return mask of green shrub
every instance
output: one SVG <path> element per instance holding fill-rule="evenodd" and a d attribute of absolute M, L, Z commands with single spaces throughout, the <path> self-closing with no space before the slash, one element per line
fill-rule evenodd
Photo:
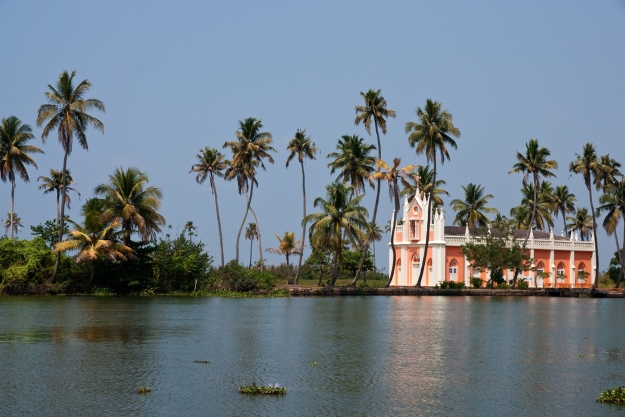
<path fill-rule="evenodd" d="M 42 238 L 36 238 L 32 240 L 14 239 L 4 237 L 0 239 L 0 292 L 11 294 L 46 292 L 45 285 L 47 281 L 51 276 L 54 268 L 55 258 Z"/>
<path fill-rule="evenodd" d="M 509 284 L 505 283 L 507 282 L 503 282 L 499 284 L 498 284 L 497 288 L 500 289 L 508 289 L 510 288 Z"/>
<path fill-rule="evenodd" d="M 446 281 L 441 281 L 438 283 L 438 287 L 440 287 L 442 289 L 447 289 L 449 287 L 449 283 Z"/>
<path fill-rule="evenodd" d="M 625 403 L 625 387 L 617 387 L 603 391 L 600 395 L 596 400 L 597 402 L 601 402 L 624 405 Z"/>
<path fill-rule="evenodd" d="M 261 272 L 255 269 L 248 269 L 239 264 L 234 259 L 223 267 L 215 269 L 210 273 L 215 278 L 213 282 L 217 285 L 217 289 L 229 291 L 244 292 L 263 290 L 270 290 L 273 286 L 275 278 L 270 272 Z"/>
<path fill-rule="evenodd" d="M 525 279 L 519 279 L 516 286 L 518 290 L 525 290 L 529 289 L 529 284 L 527 280 Z"/>
<path fill-rule="evenodd" d="M 471 277 L 471 284 L 473 288 L 479 288 L 482 286 L 483 282 L 481 278 L 477 277 L 473 277 L 472 279 Z"/>
<path fill-rule="evenodd" d="M 449 281 L 448 284 L 448 288 L 453 289 L 464 289 L 465 287 L 465 283 L 463 282 Z"/>

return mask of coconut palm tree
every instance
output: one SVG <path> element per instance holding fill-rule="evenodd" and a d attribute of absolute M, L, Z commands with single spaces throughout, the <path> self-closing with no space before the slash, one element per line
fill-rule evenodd
<path fill-rule="evenodd" d="M 249 268 L 253 267 L 252 266 L 252 250 L 253 240 L 258 237 L 258 232 L 256 223 L 248 223 L 248 227 L 246 229 L 244 238 L 250 240 L 250 255 Z"/>
<path fill-rule="evenodd" d="M 56 195 L 56 206 L 57 210 L 56 225 L 58 228 L 60 221 L 60 203 L 61 191 L 64 189 L 63 184 L 63 175 L 61 171 L 53 169 L 50 169 L 50 176 L 48 177 L 42 176 L 38 177 L 38 181 L 42 181 L 42 185 L 39 185 L 38 189 L 43 189 L 45 194 L 55 191 Z M 68 209 L 71 208 L 71 199 L 68 192 L 71 191 L 76 192 L 80 198 L 80 192 L 71 186 L 74 182 L 69 170 L 69 168 L 66 173 L 67 178 L 66 179 L 67 185 L 66 190 L 63 194 L 63 199 L 64 203 Z"/>
<path fill-rule="evenodd" d="M 259 166 L 265 170 L 265 166 L 263 160 L 267 159 L 272 165 L 274 161 L 269 152 L 277 152 L 271 145 L 272 141 L 272 135 L 268 132 L 260 132 L 263 126 L 260 120 L 251 117 L 239 122 L 239 129 L 236 133 L 237 141 L 228 141 L 224 143 L 223 148 L 229 147 L 233 155 L 231 166 L 236 168 L 230 171 L 230 178 L 238 177 L 239 191 L 242 192 L 240 175 L 244 174 L 246 189 L 248 181 L 251 183 L 245 213 L 237 234 L 235 259 L 238 263 L 239 257 L 239 246 L 240 238 L 250 207 L 253 195 L 254 185 L 257 185 L 256 176 L 256 167 Z M 263 267 L 262 255 L 260 261 L 261 271 Z M 259 231 L 258 235 L 259 245 L 260 245 L 261 236 Z"/>
<path fill-rule="evenodd" d="M 372 188 L 374 184 L 370 177 L 374 170 L 375 158 L 370 155 L 371 151 L 375 150 L 375 146 L 364 143 L 364 139 L 356 135 L 343 135 L 339 140 L 336 146 L 337 151 L 328 154 L 327 158 L 334 160 L 327 165 L 331 168 L 331 174 L 338 170 L 340 171 L 337 180 L 345 183 L 349 181 L 355 195 L 359 195 L 360 191 L 364 190 L 366 181 Z"/>
<path fill-rule="evenodd" d="M 196 183 L 203 184 L 207 177 L 209 180 L 211 192 L 214 196 L 218 229 L 220 247 L 221 261 L 221 266 L 225 266 L 224 259 L 224 254 L 223 241 L 218 201 L 217 192 L 215 182 L 215 177 L 224 178 L 224 171 L 229 167 L 224 155 L 214 148 L 205 147 L 199 151 L 196 155 L 198 162 L 193 165 L 190 172 L 196 172 Z"/>
<path fill-rule="evenodd" d="M 305 180 L 304 159 L 316 159 L 315 156 L 318 150 L 316 146 L 309 136 L 306 136 L 306 129 L 298 129 L 294 136 L 290 141 L 287 147 L 287 149 L 290 153 L 286 161 L 286 167 L 288 168 L 290 162 L 296 155 L 301 166 L 302 176 L 303 208 L 303 218 L 306 218 L 306 193 Z M 294 284 L 297 285 L 299 280 L 302 261 L 304 251 L 302 250 L 300 253 Z M 303 248 L 305 245 L 306 227 L 303 225 L 301 242 Z"/>
<path fill-rule="evenodd" d="M 137 232 L 144 243 L 155 238 L 156 233 L 161 233 L 161 227 L 166 224 L 165 218 L 157 212 L 161 204 L 162 193 L 159 187 L 148 186 L 149 178 L 147 174 L 134 167 L 130 167 L 125 170 L 118 167 L 113 174 L 109 176 L 109 182 L 101 184 L 95 187 L 94 192 L 97 196 L 102 196 L 105 200 L 109 217 L 118 220 L 121 225 L 124 245 L 130 245 L 132 233 Z"/>
<path fill-rule="evenodd" d="M 366 220 L 368 214 L 366 209 L 359 204 L 364 195 L 349 198 L 354 194 L 353 188 L 338 181 L 327 186 L 327 199 L 319 197 L 314 201 L 314 207 L 320 207 L 323 211 L 308 215 L 303 219 L 302 224 L 312 223 L 310 227 L 310 240 L 313 247 L 329 248 L 333 250 L 334 258 L 333 275 L 329 285 L 334 285 L 338 275 L 338 265 L 342 261 L 343 235 L 351 244 L 356 245 L 362 244 L 367 238 L 365 231 L 368 224 Z"/>
<path fill-rule="evenodd" d="M 23 227 L 21 219 L 17 214 L 13 212 L 13 213 L 9 212 L 7 215 L 7 219 L 4 220 L 5 237 L 8 233 L 11 229 L 11 236 L 17 235 L 21 231 Z"/>
<path fill-rule="evenodd" d="M 106 111 L 104 105 L 99 99 L 85 99 L 84 97 L 91 87 L 90 81 L 84 80 L 74 88 L 73 80 L 75 76 L 75 70 L 70 74 L 66 71 L 60 74 L 55 87 L 48 85 L 49 91 L 45 93 L 48 103 L 40 106 L 36 123 L 39 128 L 45 124 L 42 134 L 43 142 L 51 132 L 57 130 L 58 139 L 64 151 L 63 168 L 62 166 L 63 177 L 62 181 L 63 187 L 67 187 L 67 160 L 72 151 L 73 140 L 74 134 L 83 149 L 89 149 L 86 134 L 87 129 L 90 125 L 97 130 L 104 132 L 104 127 L 101 121 L 88 113 L 92 110 Z M 60 212 L 59 242 L 62 242 L 65 216 L 64 211 L 65 205 L 62 204 Z M 60 252 L 58 252 L 52 280 L 56 277 L 60 261 Z"/>
<path fill-rule="evenodd" d="M 579 232 L 581 240 L 584 241 L 584 240 L 589 241 L 593 235 L 593 221 L 592 217 L 588 212 L 588 208 L 578 208 L 574 216 L 567 216 L 567 228 L 572 232 Z"/>
<path fill-rule="evenodd" d="M 566 225 L 566 214 L 575 212 L 575 204 L 576 198 L 575 194 L 570 193 L 568 187 L 565 185 L 561 185 L 556 187 L 554 192 L 552 196 L 552 205 L 553 203 L 552 212 L 556 217 L 561 213 L 564 226 L 564 233 L 568 238 L 568 231 Z"/>
<path fill-rule="evenodd" d="M 530 207 L 524 204 L 514 207 L 510 210 L 511 222 L 511 227 L 520 230 L 530 230 L 530 226 L 531 216 L 532 211 Z"/>
<path fill-rule="evenodd" d="M 284 255 L 286 258 L 287 274 L 289 270 L 290 266 L 289 261 L 291 255 L 301 255 L 304 247 L 299 240 L 295 240 L 295 232 L 285 232 L 283 239 L 279 235 L 275 235 L 278 240 L 279 244 L 277 248 L 269 248 L 265 250 L 271 253 Z"/>
<path fill-rule="evenodd" d="M 414 165 L 410 165 L 400 168 L 401 158 L 394 158 L 392 168 L 387 163 L 380 159 L 376 160 L 377 171 L 371 176 L 379 182 L 381 179 L 388 181 L 390 199 L 394 202 L 394 212 L 392 217 L 391 234 L 392 265 L 389 278 L 385 286 L 388 287 L 391 283 L 395 272 L 396 258 L 394 239 L 397 216 L 398 216 L 400 207 L 399 186 L 398 184 L 399 178 L 409 175 L 414 170 L 415 166 Z M 351 283 L 355 285 L 357 277 L 357 275 Z"/>
<path fill-rule="evenodd" d="M 16 174 L 26 182 L 29 182 L 29 176 L 26 166 L 31 165 L 37 168 L 36 161 L 28 154 L 39 153 L 44 153 L 40 148 L 27 144 L 29 140 L 35 139 L 29 124 L 23 124 L 15 115 L 7 118 L 3 118 L 0 128 L 0 177 L 4 182 L 9 181 L 11 185 L 11 199 L 9 216 L 10 224 L 11 238 L 14 238 L 14 200 L 16 181 Z"/>
<path fill-rule="evenodd" d="M 461 134 L 460 130 L 453 125 L 453 118 L 451 114 L 448 110 L 442 110 L 441 104 L 428 98 L 423 109 L 417 107 L 416 112 L 418 118 L 418 122 L 407 122 L 405 128 L 405 132 L 410 134 L 408 138 L 409 144 L 416 149 L 417 155 L 425 154 L 427 161 L 433 163 L 432 188 L 435 189 L 437 170 L 437 154 L 440 154 L 441 164 L 444 164 L 445 159 L 449 159 L 449 155 L 448 146 L 457 150 L 457 144 L 453 138 L 459 138 Z M 420 287 L 427 260 L 431 223 L 432 203 L 433 197 L 428 198 L 428 205 L 426 222 L 426 239 L 424 249 L 424 257 L 416 286 Z"/>
<path fill-rule="evenodd" d="M 117 242 L 117 234 L 114 230 L 122 224 L 117 220 L 110 222 L 106 213 L 107 203 L 101 199 L 94 198 L 86 201 L 81 210 L 81 214 L 84 218 L 83 226 L 68 220 L 75 228 L 69 232 L 68 240 L 55 244 L 53 251 L 58 253 L 77 249 L 76 260 L 77 264 L 86 261 L 91 262 L 91 274 L 87 286 L 91 283 L 94 277 L 96 261 L 102 259 L 107 259 L 113 262 L 123 261 L 135 258 L 134 251 L 128 246 Z"/>
<path fill-rule="evenodd" d="M 401 179 L 403 187 L 404 187 L 400 194 L 400 197 L 408 196 L 408 201 L 412 202 L 418 191 L 419 195 L 419 199 L 424 199 L 425 195 L 431 196 L 433 209 L 435 210 L 444 205 L 444 203 L 440 196 L 442 194 L 449 196 L 449 193 L 441 187 L 446 184 L 446 180 L 437 180 L 436 184 L 432 185 L 432 180 L 433 172 L 428 164 L 425 166 L 418 166 L 417 171 L 410 174 L 405 178 Z"/>
<path fill-rule="evenodd" d="M 597 156 L 595 146 L 591 143 L 586 143 L 583 147 L 582 155 L 577 154 L 576 160 L 569 163 L 569 170 L 570 172 L 582 175 L 584 182 L 589 193 L 589 197 L 592 220 L 592 225 L 591 229 L 594 236 L 595 249 L 596 271 L 599 271 L 599 259 L 598 242 L 596 234 L 597 227 L 596 214 L 593 201 L 592 192 L 593 185 L 598 191 L 601 186 L 601 180 L 604 175 L 604 168 L 601 164 L 601 160 Z M 597 288 L 599 274 L 596 274 L 595 279 L 591 288 Z"/>
<path fill-rule="evenodd" d="M 462 186 L 465 194 L 465 200 L 455 199 L 451 202 L 452 209 L 457 212 L 454 223 L 463 226 L 468 226 L 472 228 L 485 227 L 491 223 L 485 213 L 499 213 L 497 209 L 487 206 L 488 202 L 493 196 L 490 194 L 484 194 L 484 187 L 470 182 L 467 186 Z"/>
<path fill-rule="evenodd" d="M 619 260 L 621 267 L 621 272 L 614 288 L 618 288 L 622 279 L 625 268 L 625 259 L 623 258 L 621 249 L 616 231 L 619 223 L 625 215 L 625 180 L 623 179 L 615 183 L 609 184 L 605 187 L 605 193 L 598 199 L 602 205 L 597 208 L 597 213 L 605 212 L 606 214 L 603 222 L 603 226 L 609 235 L 614 235 L 616 243 Z M 623 241 L 625 244 L 625 222 L 623 222 Z"/>
<path fill-rule="evenodd" d="M 528 213 L 530 217 L 526 222 L 528 225 L 531 223 L 531 215 L 534 214 L 533 229 L 547 230 L 554 225 L 552 213 L 553 213 L 553 199 L 554 189 L 549 181 L 541 181 L 537 196 L 536 205 L 534 205 L 534 187 L 532 183 L 527 183 L 521 190 L 523 196 L 520 205 L 528 207 L 527 213 Z"/>

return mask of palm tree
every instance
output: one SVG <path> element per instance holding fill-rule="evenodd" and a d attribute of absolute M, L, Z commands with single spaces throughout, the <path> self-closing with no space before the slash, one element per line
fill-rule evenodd
<path fill-rule="evenodd" d="M 493 196 L 489 194 L 484 195 L 484 187 L 471 183 L 466 186 L 462 186 L 465 194 L 465 200 L 455 199 L 451 202 L 452 208 L 457 213 L 455 218 L 454 223 L 463 226 L 468 226 L 472 228 L 485 227 L 491 224 L 485 213 L 499 213 L 497 209 L 487 206 L 488 202 Z"/>
<path fill-rule="evenodd" d="M 191 241 L 193 236 L 195 236 L 197 235 L 195 231 L 199 228 L 198 227 L 194 225 L 193 221 L 187 221 L 183 229 L 183 232 L 187 232 L 189 237 L 190 242 Z"/>
<path fill-rule="evenodd" d="M 400 207 L 399 187 L 398 182 L 400 177 L 406 176 L 413 171 L 415 167 L 414 165 L 410 165 L 400 168 L 401 158 L 394 158 L 392 168 L 387 163 L 380 159 L 377 160 L 377 170 L 372 176 L 373 178 L 378 180 L 378 182 L 383 179 L 387 181 L 389 186 L 389 197 L 394 203 L 394 212 L 392 217 L 391 234 L 391 239 L 392 265 L 389 278 L 385 286 L 388 287 L 392 281 L 395 272 L 396 256 L 394 240 L 394 231 L 396 226 L 396 222 Z M 355 285 L 357 277 L 357 275 L 351 283 Z"/>
<path fill-rule="evenodd" d="M 574 216 L 569 216 L 565 219 L 570 223 L 567 223 L 567 228 L 572 232 L 579 232 L 581 240 L 584 241 L 584 240 L 589 241 L 593 233 L 593 221 L 592 217 L 588 212 L 588 208 L 578 208 Z"/>
<path fill-rule="evenodd" d="M 252 266 L 252 252 L 253 240 L 258 237 L 258 232 L 256 223 L 248 223 L 248 227 L 246 229 L 244 238 L 250 240 L 250 255 L 249 268 L 253 267 Z"/>
<path fill-rule="evenodd" d="M 63 175 L 61 171 L 53 169 L 50 169 L 50 177 L 41 176 L 37 179 L 43 183 L 37 189 L 43 189 L 45 194 L 52 192 L 56 192 L 56 206 L 57 210 L 56 225 L 58 228 L 60 221 L 60 202 L 61 190 L 66 189 L 66 192 L 63 193 L 63 200 L 68 209 L 70 208 L 71 200 L 68 191 L 73 191 L 77 193 L 80 198 L 80 193 L 70 185 L 75 184 L 68 168 L 66 175 L 67 187 L 63 187 Z"/>
<path fill-rule="evenodd" d="M 416 149 L 417 155 L 425 154 L 427 161 L 433 163 L 432 188 L 433 190 L 436 184 L 437 164 L 437 153 L 440 153 L 441 164 L 444 164 L 445 159 L 449 159 L 448 146 L 457 150 L 457 144 L 453 138 L 459 138 L 461 134 L 460 130 L 453 125 L 453 118 L 451 114 L 448 110 L 442 110 L 441 104 L 428 98 L 425 105 L 424 109 L 417 107 L 416 112 L 418 118 L 418 122 L 407 122 L 405 128 L 405 132 L 410 134 L 408 140 L 411 146 Z M 420 287 L 427 260 L 431 222 L 432 202 L 431 196 L 428 200 L 428 204 L 426 232 L 426 238 L 424 250 L 424 257 L 416 286 Z"/>
<path fill-rule="evenodd" d="M 7 219 L 4 221 L 5 237 L 10 229 L 11 231 L 11 236 L 16 235 L 21 231 L 23 227 L 21 219 L 17 214 L 13 212 L 13 213 L 9 212 L 7 215 Z"/>
<path fill-rule="evenodd" d="M 515 229 L 522 230 L 530 230 L 530 226 L 531 216 L 532 211 L 530 207 L 526 205 L 521 204 L 520 206 L 514 207 L 510 210 L 510 215 L 512 219 L 512 225 Z"/>
<path fill-rule="evenodd" d="M 299 240 L 295 240 L 295 232 L 285 232 L 284 237 L 281 239 L 279 235 L 275 235 L 278 240 L 279 244 L 277 248 L 269 248 L 265 251 L 272 253 L 285 255 L 286 259 L 287 273 L 289 273 L 290 269 L 289 259 L 291 255 L 301 255 L 304 247 Z"/>
<path fill-rule="evenodd" d="M 622 278 L 625 271 L 625 260 L 622 255 L 622 251 L 619 243 L 616 231 L 619 222 L 625 215 L 625 180 L 621 179 L 621 181 L 605 186 L 605 194 L 601 195 L 599 200 L 602 205 L 597 208 L 597 213 L 606 212 L 603 225 L 608 235 L 614 234 L 616 242 L 617 250 L 621 267 L 621 272 L 614 288 L 619 287 Z M 625 222 L 623 222 L 623 241 L 625 244 Z"/>
<path fill-rule="evenodd" d="M 298 129 L 294 137 L 290 141 L 287 147 L 287 149 L 290 153 L 286 161 L 286 167 L 288 168 L 290 162 L 296 155 L 300 164 L 302 173 L 303 210 L 303 218 L 306 218 L 306 192 L 305 181 L 304 158 L 315 159 L 315 155 L 318 150 L 316 146 L 310 137 L 306 136 L 306 130 Z M 294 284 L 298 285 L 303 255 L 303 249 L 300 253 Z M 306 228 L 304 224 L 302 228 L 302 236 L 301 240 L 303 248 L 305 244 Z"/>
<path fill-rule="evenodd" d="M 560 213 L 562 216 L 564 227 L 564 232 L 565 236 L 569 237 L 566 225 L 566 214 L 575 212 L 575 204 L 576 198 L 575 194 L 570 193 L 568 187 L 565 185 L 560 185 L 555 188 L 555 191 L 552 196 L 552 200 L 553 208 L 552 207 L 553 214 L 557 217 Z"/>
<path fill-rule="evenodd" d="M 313 247 L 329 248 L 333 250 L 334 258 L 333 276 L 329 285 L 334 285 L 338 275 L 338 266 L 342 259 L 343 239 L 343 233 L 348 241 L 354 245 L 360 244 L 368 239 L 365 232 L 367 225 L 366 218 L 368 214 L 366 208 L 360 206 L 362 195 L 353 198 L 349 197 L 354 194 L 353 188 L 338 181 L 327 186 L 327 200 L 319 197 L 314 202 L 314 206 L 322 208 L 321 212 L 308 215 L 303 219 L 302 224 L 312 223 L 310 230 L 310 240 Z"/>
<path fill-rule="evenodd" d="M 245 173 L 245 184 L 250 180 L 251 184 L 244 216 L 238 231 L 236 242 L 236 260 L 238 263 L 239 257 L 239 244 L 240 238 L 250 207 L 253 195 L 254 185 L 257 184 L 256 177 L 256 165 L 266 170 L 262 159 L 266 159 L 271 163 L 275 162 L 269 152 L 275 152 L 275 149 L 271 146 L 272 140 L 272 135 L 268 132 L 260 132 L 263 126 L 260 120 L 251 117 L 239 122 L 239 129 L 236 133 L 237 141 L 228 141 L 224 143 L 223 147 L 229 147 L 234 155 L 230 165 L 237 168 L 231 171 L 231 178 Z M 242 191 L 240 179 L 238 179 L 239 191 Z M 262 255 L 260 261 L 261 271 L 263 267 Z M 260 244 L 261 236 L 259 231 L 258 238 Z"/>
<path fill-rule="evenodd" d="M 603 168 L 599 159 L 596 153 L 595 146 L 591 143 L 586 143 L 583 148 L 582 155 L 577 154 L 577 158 L 569 164 L 569 171 L 583 176 L 584 182 L 589 193 L 589 197 L 592 220 L 592 232 L 594 236 L 596 266 L 596 271 L 599 271 L 599 260 L 598 241 L 596 235 L 597 225 L 592 193 L 593 184 L 597 190 L 601 187 L 601 179 L 603 176 Z M 592 287 L 593 289 L 597 288 L 599 274 L 596 274 Z"/>
<path fill-rule="evenodd" d="M 129 246 L 131 242 L 131 233 L 138 232 L 143 243 L 155 238 L 155 234 L 161 232 L 161 226 L 165 225 L 166 221 L 157 211 L 161 205 L 162 193 L 159 187 L 147 186 L 149 179 L 147 174 L 134 167 L 130 167 L 125 170 L 117 168 L 113 174 L 109 176 L 109 183 L 97 185 L 94 190 L 95 194 L 105 198 L 110 217 L 119 221 L 122 229 L 124 245 Z"/>
<path fill-rule="evenodd" d="M 87 113 L 93 109 L 105 112 L 105 105 L 99 99 L 85 99 L 84 96 L 91 87 L 90 81 L 84 80 L 74 88 L 73 81 L 75 70 L 70 74 L 66 71 L 60 74 L 55 87 L 48 85 L 49 91 L 45 93 L 49 103 L 40 106 L 36 123 L 39 128 L 46 122 L 42 134 L 43 143 L 52 130 L 57 130 L 58 139 L 64 151 L 64 155 L 62 171 L 63 175 L 62 183 L 64 188 L 67 187 L 67 158 L 71 154 L 74 134 L 83 149 L 88 149 L 88 144 L 86 136 L 86 131 L 89 125 L 102 132 L 104 132 L 103 122 Z M 65 205 L 61 205 L 59 235 L 58 241 L 62 242 L 65 216 L 64 211 Z M 58 252 L 52 280 L 56 277 L 60 261 L 60 252 Z"/>
<path fill-rule="evenodd" d="M 213 148 L 206 147 L 200 150 L 196 157 L 198 161 L 197 163 L 193 165 L 190 172 L 197 172 L 196 181 L 199 184 L 203 184 L 208 176 L 211 189 L 211 193 L 215 196 L 215 202 L 218 230 L 221 255 L 221 266 L 225 266 L 224 259 L 224 254 L 223 241 L 218 201 L 217 192 L 214 180 L 215 176 L 222 178 L 224 177 L 223 171 L 227 169 L 227 161 L 224 160 L 225 156 L 223 155 L 217 150 Z"/>
<path fill-rule="evenodd" d="M 371 122 L 373 121 L 375 129 L 377 141 L 378 159 L 382 160 L 382 154 L 380 136 L 380 128 L 385 136 L 387 132 L 386 119 L 390 117 L 395 118 L 396 114 L 394 110 L 387 109 L 387 101 L 381 94 L 381 90 L 370 89 L 366 92 L 359 92 L 364 100 L 364 105 L 355 105 L 356 116 L 354 121 L 355 125 L 363 124 L 368 134 L 371 135 Z M 375 204 L 371 222 L 372 225 L 376 223 L 382 178 L 378 178 L 377 183 Z M 360 263 L 354 279 L 354 283 L 362 270 L 369 246 L 369 242 L 367 241 L 363 251 Z"/>
<path fill-rule="evenodd" d="M 11 238 L 14 238 L 14 198 L 16 182 L 16 172 L 25 182 L 29 182 L 29 176 L 26 167 L 28 165 L 32 165 L 37 168 L 36 161 L 28 154 L 37 153 L 44 153 L 40 148 L 27 144 L 29 140 L 35 139 L 29 124 L 22 124 L 20 120 L 14 116 L 2 119 L 2 124 L 0 127 L 0 177 L 4 182 L 9 181 L 11 185 L 11 200 L 9 218 L 10 222 Z"/>
<path fill-rule="evenodd" d="M 82 226 L 70 220 L 69 221 L 75 228 L 69 232 L 69 238 L 65 241 L 55 244 L 53 251 L 58 253 L 73 250 L 78 250 L 76 257 L 77 264 L 86 261 L 91 262 L 91 274 L 87 286 L 91 283 L 95 274 L 95 262 L 100 259 L 107 259 L 113 262 L 122 261 L 134 258 L 134 251 L 129 246 L 116 242 L 117 234 L 114 230 L 122 224 L 117 220 L 109 222 L 106 213 L 106 201 L 95 198 L 86 201 L 81 210 L 84 220 Z"/>
<path fill-rule="evenodd" d="M 364 139 L 356 135 L 343 135 L 339 140 L 336 147 L 337 151 L 327 155 L 328 159 L 335 159 L 327 165 L 331 168 L 331 174 L 335 174 L 335 171 L 340 170 L 337 180 L 344 182 L 349 182 L 355 195 L 359 195 L 359 191 L 364 190 L 366 180 L 372 188 L 374 185 L 370 177 L 374 170 L 375 158 L 370 156 L 370 152 L 375 149 L 375 146 L 364 143 Z"/>
<path fill-rule="evenodd" d="M 446 180 L 437 180 L 433 187 L 432 182 L 433 171 L 431 170 L 429 164 L 425 166 L 418 166 L 416 172 L 410 174 L 405 178 L 401 179 L 403 187 L 404 187 L 400 194 L 401 197 L 408 196 L 408 201 L 412 202 L 418 191 L 419 195 L 419 199 L 424 199 L 425 195 L 429 195 L 432 200 L 433 209 L 435 210 L 445 204 L 439 196 L 443 194 L 449 196 L 449 193 L 441 187 L 446 184 Z"/>
<path fill-rule="evenodd" d="M 527 213 L 529 217 L 525 223 L 530 224 L 531 222 L 531 214 L 535 215 L 532 229 L 536 228 L 542 230 L 549 230 L 554 224 L 552 213 L 553 213 L 553 201 L 554 189 L 549 181 L 541 181 L 537 195 L 536 206 L 534 203 L 534 187 L 532 183 L 525 184 L 521 191 L 523 196 L 521 202 L 521 206 L 525 206 L 528 208 Z"/>

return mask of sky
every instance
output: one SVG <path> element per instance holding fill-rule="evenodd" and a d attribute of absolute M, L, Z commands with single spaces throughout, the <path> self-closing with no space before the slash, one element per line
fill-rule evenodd
<path fill-rule="evenodd" d="M 93 86 L 86 97 L 100 99 L 106 105 L 106 114 L 94 113 L 105 125 L 104 133 L 88 129 L 88 152 L 76 143 L 67 163 L 82 199 L 74 198 L 69 215 L 78 221 L 80 205 L 118 168 L 137 167 L 149 175 L 150 185 L 162 188 L 161 212 L 176 235 L 191 220 L 216 262 L 220 255 L 213 197 L 208 182 L 200 186 L 189 172 L 199 150 L 206 146 L 221 149 L 225 141 L 234 140 L 239 120 L 255 116 L 273 136 L 275 162 L 259 173 L 252 205 L 258 217 L 264 248 L 277 247 L 277 236 L 291 230 L 301 235 L 301 173 L 297 162 L 286 168 L 287 144 L 299 127 L 305 129 L 320 150 L 316 160 L 306 162 L 308 213 L 316 212 L 313 202 L 333 180 L 326 155 L 334 151 L 340 136 L 357 134 L 373 145 L 377 139 L 355 124 L 355 106 L 363 103 L 360 92 L 378 88 L 398 117 L 388 120 L 388 133 L 382 137 L 382 159 L 402 158 L 402 165 L 428 163 L 408 145 L 405 123 L 417 120 L 415 110 L 431 97 L 449 111 L 462 134 L 448 161 L 439 166 L 438 177 L 446 181 L 446 224 L 451 226 L 455 214 L 449 208 L 450 200 L 464 197 L 462 186 L 472 181 L 494 196 L 490 204 L 505 215 L 521 202 L 521 174 L 508 174 L 529 139 L 536 138 L 560 165 L 552 185 L 567 185 L 577 197 L 579 207 L 589 207 L 588 193 L 580 176 L 571 176 L 567 167 L 586 142 L 595 143 L 599 155 L 607 153 L 625 166 L 625 0 L 479 1 L 304 1 L 86 1 L 0 0 L 0 117 L 15 116 L 31 126 L 44 155 L 35 155 L 38 169 L 30 168 L 30 183 L 17 180 L 15 210 L 25 226 L 19 237 L 30 238 L 30 227 L 55 218 L 55 197 L 38 190 L 38 177 L 62 166 L 63 152 L 54 134 L 43 145 L 36 117 L 50 83 L 54 86 L 61 72 L 76 70 L 76 81 L 89 80 Z M 235 182 L 217 181 L 226 259 L 234 259 L 236 234 L 245 212 L 245 199 L 238 194 Z M 615 251 L 614 240 L 599 230 L 600 270 L 604 269 Z M 377 222 L 384 226 L 391 217 L 392 205 L 385 188 L 382 192 Z M 10 184 L 0 182 L 0 217 L 5 218 L 10 206 Z M 387 236 L 376 245 L 378 267 L 388 269 Z M 241 238 L 241 262 L 249 262 L 250 242 Z M 376 192 L 368 188 L 364 203 L 372 211 Z M 285 258 L 265 252 L 268 264 L 280 264 Z M 554 233 L 561 234 L 564 221 L 556 218 Z M 256 242 L 252 259 L 258 260 Z"/>

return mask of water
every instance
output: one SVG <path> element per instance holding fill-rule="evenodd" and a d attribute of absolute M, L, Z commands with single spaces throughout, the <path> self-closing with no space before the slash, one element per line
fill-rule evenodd
<path fill-rule="evenodd" d="M 574 416 L 623 415 L 624 408 L 594 402 L 601 390 L 625 384 L 625 349 L 620 323 L 625 314 L 623 300 L 589 299 L 454 297 L 358 297 L 269 299 L 64 297 L 0 297 L 0 416 L 240 416 L 245 415 L 268 416 L 490 416 L 567 415 Z M 257 397 L 238 394 L 237 387 L 253 383 L 264 385 L 278 383 L 288 389 L 283 397 Z M 140 386 L 151 386 L 152 393 L 140 396 L 134 391 Z M 211 360 L 209 365 L 194 360 Z"/>

